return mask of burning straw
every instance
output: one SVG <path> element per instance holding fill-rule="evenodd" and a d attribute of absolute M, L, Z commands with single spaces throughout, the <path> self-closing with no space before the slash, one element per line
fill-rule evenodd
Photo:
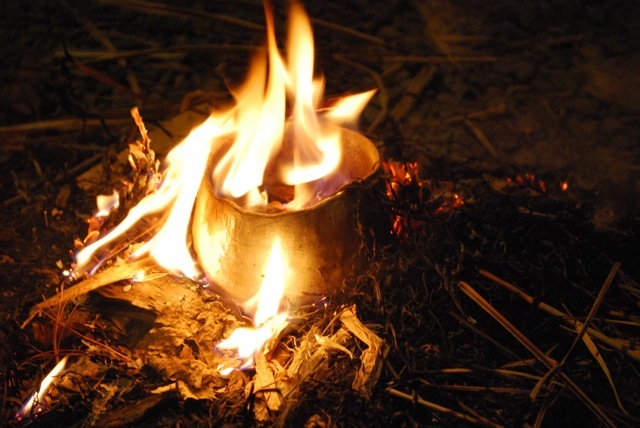
<path fill-rule="evenodd" d="M 388 348 L 383 341 L 357 318 L 355 305 L 342 310 L 336 316 L 342 327 L 326 337 L 314 327 L 289 351 L 281 343 L 302 296 L 313 304 L 338 289 L 353 271 L 363 267 L 361 221 L 364 217 L 362 183 L 381 173 L 379 153 L 371 141 L 341 126 L 353 124 L 375 90 L 346 97 L 320 112 L 323 80 L 313 75 L 313 40 L 309 20 L 299 4 L 293 2 L 287 60 L 281 57 L 276 43 L 272 12 L 266 5 L 268 56 L 257 54 L 245 84 L 233 92 L 237 102 L 230 110 L 214 112 L 167 155 L 167 168 L 160 173 L 148 132 L 136 108 L 131 112 L 143 138 L 131 146 L 128 161 L 137 177 L 126 190 L 144 196 L 118 225 L 105 234 L 100 231 L 119 204 L 119 193 L 99 199 L 99 210 L 90 223 L 90 229 L 69 278 L 76 279 L 88 274 L 87 278 L 37 305 L 25 325 L 37 314 L 93 292 L 130 302 L 156 314 L 154 326 L 135 349 L 153 367 L 174 383 L 185 398 L 214 399 L 222 381 L 236 370 L 255 369 L 255 375 L 247 388 L 255 402 L 255 418 L 263 421 L 294 397 L 306 380 L 325 370 L 333 353 L 342 353 L 361 361 L 351 387 L 366 398 L 378 380 Z M 195 284 L 214 290 L 250 316 L 253 326 L 239 326 L 237 321 L 227 322 L 231 335 L 221 325 L 219 316 L 228 321 L 221 308 L 213 309 L 212 297 Z M 158 271 L 170 272 L 193 282 L 172 280 L 154 274 Z M 102 270 L 97 269 L 125 251 L 129 256 Z M 149 225 L 142 239 L 131 232 L 145 223 Z M 291 118 L 285 116 L 287 99 L 293 99 Z M 366 346 L 359 356 L 355 351 L 357 340 Z M 197 329 L 186 321 L 193 318 L 201 320 Z"/>

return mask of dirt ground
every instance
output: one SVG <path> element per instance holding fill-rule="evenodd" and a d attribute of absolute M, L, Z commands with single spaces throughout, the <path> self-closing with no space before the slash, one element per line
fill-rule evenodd
<path fill-rule="evenodd" d="M 638 252 L 640 171 L 640 8 L 630 1 L 496 1 L 390 0 L 383 2 L 342 0 L 330 2 L 304 1 L 314 29 L 317 69 L 325 74 L 328 98 L 373 88 L 379 91 L 363 114 L 360 129 L 377 144 L 386 161 L 417 162 L 422 188 L 408 187 L 393 205 L 411 232 L 384 246 L 375 260 L 376 298 L 362 279 L 342 304 L 360 304 L 360 317 L 391 347 L 372 397 L 365 398 L 348 389 L 354 366 L 342 360 L 329 372 L 305 386 L 298 400 L 263 424 L 319 426 L 532 426 L 566 424 L 585 426 L 639 426 L 638 360 L 631 356 L 638 338 L 640 293 Z M 94 184 L 89 192 L 77 188 L 76 177 L 98 164 L 115 166 L 115 155 L 128 146 L 137 131 L 128 111 L 137 104 L 149 129 L 198 104 L 221 105 L 230 102 L 228 87 L 243 81 L 250 56 L 265 40 L 262 2 L 251 0 L 229 2 L 106 0 L 83 2 L 12 1 L 0 20 L 4 35 L 0 93 L 0 152 L 2 204 L 0 211 L 0 306 L 3 404 L 2 415 L 8 425 L 20 425 L 11 417 L 58 355 L 87 352 L 74 334 L 55 347 L 38 341 L 29 328 L 20 329 L 33 305 L 54 294 L 61 281 L 61 271 L 73 261 L 74 238 L 85 238 L 96 195 L 107 192 L 123 178 L 118 171 Z M 160 373 L 113 371 L 103 374 L 132 383 L 117 399 L 87 391 L 30 422 L 47 426 L 99 425 L 98 397 L 111 412 L 144 401 L 150 411 L 116 425 L 157 426 L 252 425 L 245 401 L 167 399 L 166 405 L 150 402 L 148 391 L 163 383 Z M 550 368 L 470 299 L 461 283 L 472 285 L 550 357 L 566 363 L 547 384 L 538 382 Z M 576 330 L 534 306 L 546 302 L 627 346 L 597 342 L 606 370 L 581 341 L 573 348 Z M 482 269 L 521 287 L 534 299 L 528 303 L 499 287 Z M 287 1 L 273 2 L 279 35 L 285 36 Z M 442 211 L 453 193 L 461 195 L 465 205 Z M 568 375 L 590 399 L 584 400 L 558 372 Z M 593 305 L 602 305 L 599 312 L 587 318 Z M 521 378 L 506 370 L 527 372 Z M 87 375 L 87 384 L 100 383 Z M 530 397 L 541 383 L 536 399 Z"/>

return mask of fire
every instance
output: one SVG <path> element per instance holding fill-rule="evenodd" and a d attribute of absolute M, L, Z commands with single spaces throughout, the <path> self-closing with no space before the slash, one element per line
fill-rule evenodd
<path fill-rule="evenodd" d="M 336 171 L 340 161 L 340 135 L 336 125 L 354 121 L 375 92 L 370 91 L 346 98 L 325 115 L 316 114 L 322 96 L 324 81 L 313 77 L 314 59 L 313 38 L 309 21 L 301 6 L 295 3 L 292 6 L 287 63 L 280 55 L 276 43 L 271 12 L 267 8 L 268 58 L 262 55 L 256 57 L 246 83 L 235 93 L 237 130 L 234 143 L 213 171 L 213 180 L 220 196 L 236 199 L 246 197 L 245 205 L 264 205 L 268 203 L 267 195 L 261 190 L 266 178 L 287 185 L 294 186 L 294 199 L 286 206 L 290 209 L 299 209 L 317 202 L 314 198 L 319 191 L 330 194 L 351 180 L 347 177 L 332 181 L 328 189 L 322 187 L 328 184 L 324 179 Z M 290 121 L 284 120 L 287 95 L 293 100 L 292 116 Z M 270 159 L 278 161 L 278 165 L 271 165 L 274 171 L 268 171 Z M 276 177 L 265 177 L 265 172 L 272 172 Z"/>
<path fill-rule="evenodd" d="M 97 203 L 98 211 L 95 217 L 108 217 L 112 210 L 118 209 L 119 205 L 119 193 L 114 190 L 112 195 L 99 195 L 97 198 Z"/>
<path fill-rule="evenodd" d="M 65 367 L 68 357 L 64 356 L 42 381 L 38 390 L 33 392 L 27 399 L 16 414 L 15 419 L 20 420 L 35 413 L 36 414 L 43 410 L 42 403 L 46 394 L 47 394 L 52 383 L 55 377 L 58 376 Z"/>
<path fill-rule="evenodd" d="M 245 83 L 233 91 L 235 105 L 227 111 L 216 111 L 168 154 L 160 183 L 129 212 L 125 220 L 104 236 L 82 249 L 76 256 L 74 276 L 96 268 L 102 260 L 97 259 L 96 252 L 112 247 L 138 222 L 148 216 L 162 214 L 163 218 L 156 234 L 133 253 L 133 259 L 150 254 L 161 266 L 174 273 L 196 279 L 202 274 L 189 248 L 191 217 L 197 193 L 203 180 L 211 180 L 218 196 L 229 199 L 246 208 L 256 209 L 269 203 L 268 187 L 277 186 L 292 189 L 293 196 L 282 205 L 283 209 L 291 210 L 304 209 L 329 196 L 353 179 L 340 171 L 341 153 L 339 126 L 353 124 L 376 91 L 370 91 L 343 98 L 331 108 L 319 110 L 325 80 L 314 75 L 314 43 L 310 22 L 301 5 L 292 2 L 286 62 L 278 50 L 271 7 L 266 4 L 267 50 L 255 57 Z M 286 314 L 276 315 L 285 283 L 286 257 L 277 238 L 273 245 L 262 289 L 250 302 L 240 302 L 246 310 L 256 304 L 255 329 L 241 329 L 219 347 L 238 348 L 243 359 L 253 353 L 282 324 Z M 210 177 L 204 176 L 213 153 L 222 153 Z M 104 200 L 99 215 L 107 215 L 114 203 L 114 198 Z M 219 251 L 224 251 L 227 242 L 221 242 Z M 288 105 L 292 114 L 286 117 Z"/>
<path fill-rule="evenodd" d="M 251 364 L 254 353 L 258 351 L 267 340 L 279 332 L 286 324 L 287 312 L 279 312 L 280 303 L 287 283 L 288 269 L 286 258 L 283 252 L 279 238 L 275 238 L 264 271 L 264 280 L 257 295 L 250 301 L 249 305 L 255 304 L 255 311 L 253 315 L 255 328 L 239 328 L 233 331 L 229 338 L 218 344 L 216 348 L 237 350 L 238 356 L 246 361 L 245 365 Z"/>
<path fill-rule="evenodd" d="M 353 123 L 375 92 L 374 90 L 343 98 L 327 111 L 317 112 L 323 89 L 323 79 L 313 77 L 313 39 L 309 19 L 300 5 L 292 3 L 287 63 L 280 54 L 276 42 L 271 9 L 266 5 L 267 29 L 267 55 L 258 55 L 244 84 L 233 93 L 237 104 L 227 111 L 213 113 L 205 122 L 193 130 L 167 157 L 163 179 L 157 190 L 146 197 L 130 211 L 126 219 L 104 237 L 85 248 L 76 255 L 76 272 L 81 273 L 96 266 L 95 252 L 111 244 L 145 216 L 168 211 L 161 229 L 152 239 L 134 253 L 133 258 L 149 254 L 170 271 L 195 278 L 199 272 L 188 249 L 188 225 L 198 188 L 204 177 L 206 166 L 211 152 L 232 141 L 230 147 L 216 166 L 211 178 L 219 195 L 247 206 L 260 206 L 268 203 L 264 179 L 294 187 L 294 198 L 286 205 L 286 209 L 300 209 L 312 205 L 319 200 L 317 195 L 329 195 L 350 181 L 351 177 L 342 177 L 336 169 L 340 162 L 339 125 Z M 292 116 L 288 121 L 285 115 L 288 100 L 293 103 Z M 176 242 L 185 242 L 183 249 L 177 249 Z"/>

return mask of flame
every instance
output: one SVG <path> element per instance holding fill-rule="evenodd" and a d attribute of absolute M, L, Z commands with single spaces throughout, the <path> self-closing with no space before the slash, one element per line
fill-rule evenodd
<path fill-rule="evenodd" d="M 39 400 L 42 400 L 47 393 L 55 377 L 59 375 L 61 371 L 65 368 L 68 357 L 64 356 L 42 381 L 39 388 L 30 395 L 15 415 L 16 420 L 21 420 L 34 412 L 37 414 L 43 410 L 42 406 L 39 404 Z"/>
<path fill-rule="evenodd" d="M 286 325 L 287 312 L 279 312 L 280 303 L 286 287 L 288 274 L 288 264 L 279 238 L 275 237 L 264 270 L 264 279 L 259 291 L 250 301 L 245 304 L 245 309 L 255 305 L 255 310 L 253 317 L 255 328 L 239 328 L 233 331 L 229 338 L 219 343 L 216 348 L 237 350 L 238 356 L 246 361 L 245 366 L 252 364 L 252 356 L 259 351 L 267 340 L 272 337 Z"/>
<path fill-rule="evenodd" d="M 375 91 L 371 91 L 347 97 L 332 110 L 322 116 L 316 113 L 323 92 L 324 80 L 313 76 L 314 60 L 313 37 L 309 20 L 301 6 L 293 2 L 291 13 L 287 62 L 280 56 L 276 42 L 271 9 L 266 6 L 267 26 L 267 59 L 263 54 L 256 57 L 246 82 L 235 94 L 237 106 L 236 116 L 238 125 L 233 146 L 219 163 L 213 173 L 213 181 L 220 196 L 238 199 L 246 195 L 248 205 L 265 205 L 267 201 L 261 189 L 269 163 L 283 148 L 285 159 L 277 167 L 279 178 L 282 184 L 294 186 L 295 197 L 288 205 L 288 209 L 297 209 L 313 204 L 316 191 L 325 184 L 316 182 L 335 171 L 341 161 L 340 132 L 335 125 L 354 122 Z M 294 100 L 291 121 L 285 121 L 286 94 Z M 344 177 L 340 180 L 331 180 L 331 189 L 322 189 L 329 194 L 349 181 L 350 177 Z M 285 134 L 288 141 L 292 141 L 292 147 L 282 147 Z"/>
<path fill-rule="evenodd" d="M 194 202 L 206 165 L 209 154 L 222 138 L 233 130 L 228 114 L 212 115 L 206 121 L 192 131 L 167 157 L 168 166 L 159 189 L 143 198 L 140 203 L 131 209 L 125 219 L 101 239 L 86 247 L 76 254 L 76 273 L 82 272 L 94 265 L 93 257 L 96 251 L 115 241 L 145 216 L 169 210 L 163 226 L 155 236 L 133 254 L 134 259 L 148 253 L 154 257 L 161 265 L 171 271 L 180 272 L 192 278 L 197 277 L 197 269 L 186 244 L 189 222 Z M 175 245 L 182 240 L 185 245 Z"/>
<path fill-rule="evenodd" d="M 339 125 L 353 124 L 376 90 L 345 97 L 328 110 L 318 113 L 324 81 L 314 77 L 313 37 L 309 20 L 300 4 L 292 2 L 286 63 L 280 54 L 276 41 L 271 6 L 265 5 L 267 28 L 267 52 L 255 57 L 245 83 L 234 91 L 235 105 L 227 111 L 213 113 L 204 123 L 197 127 L 168 155 L 162 181 L 155 192 L 151 193 L 129 212 L 125 220 L 107 234 L 77 253 L 74 275 L 97 268 L 100 262 L 95 255 L 97 251 L 114 243 L 143 218 L 153 214 L 166 213 L 159 231 L 132 255 L 135 259 L 148 254 L 171 272 L 197 279 L 199 272 L 188 247 L 189 223 L 196 195 L 204 176 L 211 153 L 232 141 L 230 147 L 216 166 L 211 178 L 219 196 L 235 200 L 248 206 L 263 205 L 269 202 L 263 185 L 267 174 L 271 174 L 270 179 L 294 188 L 294 198 L 286 205 L 286 209 L 299 209 L 312 205 L 324 196 L 328 196 L 351 179 L 337 172 L 341 157 Z M 287 100 L 293 103 L 291 119 L 286 119 Z M 105 214 L 106 207 L 101 207 L 100 212 Z"/>
<path fill-rule="evenodd" d="M 169 153 L 161 181 L 155 189 L 130 210 L 125 220 L 104 236 L 77 253 L 74 275 L 96 268 L 100 262 L 95 255 L 98 250 L 110 247 L 138 222 L 148 216 L 162 213 L 164 217 L 156 234 L 133 253 L 133 259 L 148 254 L 169 271 L 196 279 L 200 273 L 189 248 L 189 225 L 197 192 L 203 180 L 210 180 L 219 196 L 233 200 L 246 208 L 268 204 L 268 185 L 293 187 L 294 196 L 284 207 L 289 210 L 305 208 L 332 194 L 341 186 L 353 179 L 340 173 L 341 153 L 341 132 L 339 126 L 354 124 L 375 90 L 345 97 L 332 107 L 319 112 L 324 84 L 324 78 L 314 76 L 314 42 L 310 22 L 301 5 L 292 2 L 286 61 L 280 54 L 276 40 L 272 8 L 265 3 L 267 31 L 267 49 L 253 59 L 252 66 L 244 84 L 232 91 L 236 104 L 226 111 L 215 112 Z M 252 364 L 252 357 L 266 341 L 286 325 L 287 312 L 278 313 L 287 278 L 288 264 L 279 239 L 275 238 L 264 273 L 264 281 L 257 295 L 244 305 L 246 310 L 253 311 L 255 327 L 238 329 L 226 340 L 217 346 L 222 349 L 236 349 L 247 365 Z M 219 159 L 210 177 L 205 177 L 210 158 Z M 225 234 L 220 234 L 219 250 L 223 252 L 228 244 Z M 291 106 L 291 117 L 287 118 L 287 105 Z M 99 211 L 107 212 L 108 204 Z"/>
<path fill-rule="evenodd" d="M 96 217 L 108 217 L 112 210 L 118 210 L 120 202 L 119 199 L 119 194 L 115 189 L 112 195 L 99 195 L 97 198 L 97 202 L 98 212 L 96 213 Z"/>

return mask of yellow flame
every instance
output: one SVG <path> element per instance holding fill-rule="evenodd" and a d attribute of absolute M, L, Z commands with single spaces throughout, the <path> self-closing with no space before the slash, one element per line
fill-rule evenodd
<path fill-rule="evenodd" d="M 16 414 L 15 417 L 20 420 L 25 417 L 30 415 L 35 410 L 36 414 L 40 409 L 34 409 L 34 405 L 36 405 L 40 399 L 41 401 L 47 393 L 55 377 L 59 375 L 61 371 L 65 368 L 68 357 L 64 356 L 42 381 L 38 390 L 33 392 L 27 399 L 23 405 Z"/>
<path fill-rule="evenodd" d="M 180 272 L 192 278 L 196 276 L 195 266 L 186 244 L 189 222 L 195 199 L 207 162 L 209 154 L 222 138 L 234 130 L 229 113 L 217 115 L 211 115 L 206 121 L 196 128 L 176 147 L 167 156 L 168 165 L 160 188 L 154 193 L 149 194 L 130 210 L 126 218 L 106 235 L 99 240 L 86 247 L 76 254 L 76 272 L 82 272 L 94 264 L 93 257 L 96 251 L 115 241 L 145 216 L 161 212 L 168 209 L 169 213 L 163 226 L 154 237 L 134 253 L 134 258 L 150 252 L 162 266 L 171 271 Z M 178 245 L 178 241 L 184 244 Z"/>
<path fill-rule="evenodd" d="M 299 4 L 293 3 L 291 13 L 290 32 L 293 36 L 289 38 L 288 49 L 288 62 L 290 66 L 295 93 L 295 101 L 292 120 L 294 148 L 294 164 L 284 173 L 284 181 L 288 184 L 297 185 L 319 179 L 328 174 L 336 168 L 340 160 L 340 134 L 335 128 L 323 133 L 316 111 L 324 83 L 323 80 L 314 80 L 313 76 L 314 58 L 313 38 L 309 20 Z"/>
<path fill-rule="evenodd" d="M 264 172 L 271 157 L 278 148 L 282 138 L 286 103 L 285 92 L 286 72 L 277 48 L 273 26 L 272 14 L 267 9 L 267 19 L 269 62 L 267 74 L 267 58 L 262 54 L 255 58 L 247 80 L 235 96 L 237 104 L 235 119 L 237 123 L 237 132 L 233 146 L 219 163 L 213 173 L 214 183 L 222 195 L 238 198 L 252 191 L 262 184 Z"/>
<path fill-rule="evenodd" d="M 377 90 L 372 90 L 346 97 L 345 97 L 337 101 L 328 112 L 323 115 L 325 119 L 334 123 L 353 125 L 358 116 L 354 116 L 354 112 L 361 112 L 375 94 Z"/>
<path fill-rule="evenodd" d="M 276 237 L 272 245 L 264 270 L 264 279 L 259 291 L 250 302 L 246 302 L 245 309 L 256 306 L 253 317 L 255 328 L 238 328 L 225 340 L 216 346 L 221 349 L 236 349 L 239 357 L 245 359 L 249 358 L 261 349 L 265 342 L 285 326 L 288 314 L 284 312 L 279 313 L 280 303 L 287 284 L 288 266 L 282 247 L 280 239 Z"/>
<path fill-rule="evenodd" d="M 197 274 L 193 259 L 186 244 L 188 234 L 191 215 L 198 190 L 206 168 L 209 153 L 215 145 L 219 138 L 231 132 L 233 128 L 226 115 L 216 116 L 212 115 L 201 125 L 189 134 L 185 140 L 174 150 L 168 156 L 171 167 L 167 172 L 165 183 L 175 190 L 171 196 L 173 200 L 167 219 L 158 233 L 133 255 L 137 256 L 148 253 L 154 257 L 158 263 L 171 271 L 179 271 L 192 278 Z M 185 245 L 175 245 L 181 242 Z"/>
<path fill-rule="evenodd" d="M 98 210 L 96 217 L 107 217 L 111 211 L 119 207 L 119 194 L 115 189 L 112 195 L 99 195 L 96 200 L 97 204 Z"/>
<path fill-rule="evenodd" d="M 288 267 L 286 259 L 282 249 L 280 238 L 276 236 L 268 257 L 264 274 L 264 279 L 260 289 L 253 300 L 257 301 L 255 314 L 253 318 L 256 325 L 261 325 L 270 318 L 277 314 L 281 299 L 284 293 L 288 274 Z"/>

